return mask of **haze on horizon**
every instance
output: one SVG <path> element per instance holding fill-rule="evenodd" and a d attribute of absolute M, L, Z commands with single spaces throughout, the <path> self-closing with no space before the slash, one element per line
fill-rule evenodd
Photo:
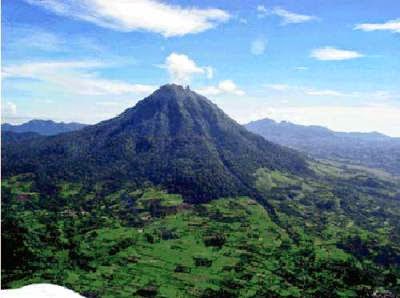
<path fill-rule="evenodd" d="M 295 123 L 321 125 L 339 131 L 378 131 L 388 135 L 400 137 L 400 63 L 398 56 L 400 25 L 400 4 L 397 0 L 374 1 L 370 0 L 357 3 L 346 1 L 288 1 L 247 1 L 246 5 L 230 1 L 156 1 L 148 0 L 128 1 L 76 0 L 62 1 L 17 0 L 2 2 L 2 60 L 2 122 L 19 123 L 35 118 L 93 123 L 115 116 L 155 90 L 160 85 L 170 82 L 186 85 L 209 98 L 241 124 L 266 117 Z"/>

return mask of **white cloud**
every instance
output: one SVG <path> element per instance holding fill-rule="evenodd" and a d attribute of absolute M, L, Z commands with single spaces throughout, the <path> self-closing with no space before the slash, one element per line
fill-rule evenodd
<path fill-rule="evenodd" d="M 328 89 L 324 90 L 320 90 L 310 89 L 312 90 L 308 90 L 305 92 L 307 95 L 316 96 L 329 96 L 340 97 L 345 96 L 347 95 L 343 93 L 335 90 L 330 90 Z"/>
<path fill-rule="evenodd" d="M 199 93 L 206 96 L 212 96 L 224 94 L 232 94 L 236 95 L 241 96 L 245 95 L 245 92 L 238 87 L 232 80 L 224 80 L 219 82 L 217 86 L 208 86 L 195 90 Z"/>
<path fill-rule="evenodd" d="M 108 107 L 120 106 L 121 104 L 120 102 L 112 101 L 107 101 L 103 102 L 96 102 L 96 105 Z"/>
<path fill-rule="evenodd" d="M 31 48 L 40 50 L 45 51 L 65 51 L 65 46 L 64 41 L 56 35 L 43 29 L 38 27 L 15 26 L 7 31 L 10 33 L 8 46 L 14 49 L 18 49 L 25 48 L 23 49 Z"/>
<path fill-rule="evenodd" d="M 182 36 L 188 34 L 198 33 L 216 27 L 219 23 L 226 22 L 230 17 L 229 13 L 220 9 L 202 9 L 193 7 L 185 8 L 178 5 L 174 5 L 155 0 L 137 0 L 131 1 L 119 0 L 26 0 L 29 3 L 43 7 L 59 15 L 63 15 L 90 22 L 100 26 L 120 31 L 130 31 L 141 30 L 153 32 L 161 34 L 166 37 L 177 36 Z"/>
<path fill-rule="evenodd" d="M 266 46 L 266 40 L 262 38 L 259 38 L 255 40 L 251 43 L 251 49 L 250 49 L 252 54 L 255 55 L 261 55 L 265 52 Z"/>
<path fill-rule="evenodd" d="M 155 86 L 139 84 L 133 84 L 116 80 L 111 80 L 98 77 L 92 70 L 93 68 L 104 67 L 104 65 L 95 61 L 50 61 L 46 62 L 27 63 L 18 65 L 5 66 L 3 69 L 3 78 L 26 78 L 33 79 L 49 83 L 61 87 L 71 93 L 89 95 L 102 95 L 141 94 L 145 94 L 153 91 Z"/>
<path fill-rule="evenodd" d="M 102 64 L 98 62 L 94 61 L 45 61 L 41 62 L 31 62 L 8 66 L 4 66 L 2 73 L 3 77 L 7 78 L 10 77 L 35 78 L 41 76 L 45 74 L 53 74 L 58 68 L 62 73 L 62 71 L 69 70 L 88 69 L 95 68 L 102 66 Z"/>
<path fill-rule="evenodd" d="M 323 89 L 307 86 L 291 85 L 280 83 L 273 84 L 268 84 L 262 85 L 271 90 L 278 91 L 283 95 L 288 97 L 297 98 L 299 97 L 304 98 L 304 95 L 309 96 L 323 97 L 327 98 L 338 97 L 344 97 L 354 99 L 362 99 L 364 102 L 367 98 L 371 102 L 384 102 L 395 101 L 400 98 L 398 93 L 385 90 L 359 91 L 349 91 L 330 89 Z"/>
<path fill-rule="evenodd" d="M 400 19 L 394 19 L 396 20 L 391 20 L 384 23 L 365 23 L 359 24 L 354 27 L 355 30 L 361 30 L 369 32 L 372 31 L 390 31 L 396 33 L 400 33 Z"/>
<path fill-rule="evenodd" d="M 82 54 L 97 55 L 104 57 L 110 54 L 108 50 L 108 45 L 104 43 L 101 44 L 96 40 L 83 34 L 81 35 L 68 35 L 56 33 L 40 27 L 35 26 L 19 25 L 9 26 L 8 24 L 4 29 L 7 34 L 3 43 L 9 52 L 24 54 L 21 56 L 26 56 L 26 52 L 32 50 L 46 52 L 58 52 L 74 54 L 78 51 Z"/>
<path fill-rule="evenodd" d="M 339 49 L 332 47 L 324 47 L 322 48 L 314 49 L 311 53 L 311 57 L 316 59 L 319 60 L 325 61 L 329 61 L 333 60 L 333 61 L 354 59 L 357 58 L 363 57 L 364 55 L 356 51 Z"/>
<path fill-rule="evenodd" d="M 214 74 L 214 69 L 212 67 L 208 66 L 206 67 L 204 67 L 206 74 L 207 79 L 212 79 Z"/>
<path fill-rule="evenodd" d="M 282 23 L 283 25 L 290 24 L 294 24 L 308 22 L 313 21 L 318 19 L 317 17 L 310 15 L 300 14 L 292 12 L 280 7 L 275 7 L 271 9 L 266 9 L 264 5 L 260 5 L 258 6 L 257 7 L 258 17 L 262 18 L 263 17 L 270 15 L 274 15 L 278 16 L 282 19 Z"/>
<path fill-rule="evenodd" d="M 287 90 L 291 88 L 289 85 L 283 84 L 267 84 L 266 87 L 273 90 L 278 91 L 283 91 Z"/>
<path fill-rule="evenodd" d="M 263 15 L 267 13 L 268 11 L 265 7 L 264 5 L 258 5 L 256 9 L 258 10 L 256 11 L 260 13 L 260 15 Z"/>
<path fill-rule="evenodd" d="M 276 8 L 272 9 L 271 14 L 277 15 L 278 16 L 282 18 L 282 23 L 285 24 L 289 24 L 302 23 L 312 21 L 318 19 L 314 16 L 301 14 L 295 13 L 289 11 L 279 7 L 274 7 Z"/>
<path fill-rule="evenodd" d="M 141 84 L 133 84 L 115 80 L 107 80 L 89 76 L 86 78 L 82 78 L 78 80 L 75 78 L 69 78 L 69 80 L 64 80 L 63 84 L 65 88 L 71 84 L 75 86 L 80 86 L 82 87 L 81 94 L 94 95 L 101 95 L 112 94 L 116 95 L 127 94 L 148 94 L 156 88 L 154 86 Z"/>
<path fill-rule="evenodd" d="M 374 101 L 379 100 L 379 101 L 383 101 L 400 100 L 400 94 L 395 92 L 391 92 L 386 90 L 375 90 L 377 91 L 369 92 L 366 94 L 361 93 L 362 95 L 363 96 L 368 97 L 368 96 L 372 98 Z"/>
<path fill-rule="evenodd" d="M 15 103 L 9 102 L 4 102 L 2 105 L 2 114 L 6 116 L 12 116 L 17 114 L 17 107 Z"/>
<path fill-rule="evenodd" d="M 217 87 L 219 86 L 205 86 L 207 87 L 202 87 L 195 90 L 195 91 L 204 96 L 213 96 L 221 94 L 223 92 Z"/>
<path fill-rule="evenodd" d="M 329 89 L 321 89 L 311 88 L 304 86 L 292 86 L 284 84 L 270 84 L 265 86 L 269 87 L 267 88 L 277 91 L 286 91 L 295 92 L 298 94 L 302 94 L 310 96 L 331 97 L 339 97 L 352 96 L 355 94 L 351 93 L 344 93 L 340 91 Z"/>
<path fill-rule="evenodd" d="M 162 67 L 166 68 L 170 76 L 172 81 L 179 84 L 186 84 L 190 82 L 193 75 L 199 74 L 203 74 L 209 79 L 213 77 L 213 68 L 209 66 L 202 67 L 195 64 L 195 62 L 186 55 L 176 53 L 172 53 L 166 58 L 165 63 Z"/>
<path fill-rule="evenodd" d="M 238 95 L 244 95 L 245 93 L 243 90 L 239 89 L 235 83 L 231 80 L 223 80 L 225 81 L 221 81 L 218 85 L 218 88 L 223 92 L 228 93 L 232 93 Z"/>
<path fill-rule="evenodd" d="M 303 66 L 299 66 L 294 68 L 296 69 L 294 70 L 303 71 L 308 70 L 308 67 Z"/>

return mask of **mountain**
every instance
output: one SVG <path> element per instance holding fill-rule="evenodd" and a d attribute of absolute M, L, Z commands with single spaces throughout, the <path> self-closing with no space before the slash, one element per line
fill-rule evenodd
<path fill-rule="evenodd" d="M 31 120 L 31 121 L 18 125 L 14 125 L 6 123 L 1 125 L 2 131 L 9 131 L 19 133 L 34 132 L 43 135 L 55 135 L 61 133 L 73 131 L 81 129 L 87 125 L 85 124 L 77 123 L 73 122 L 69 123 L 60 122 L 56 122 L 49 120 Z"/>
<path fill-rule="evenodd" d="M 248 123 L 245 127 L 250 131 L 259 134 L 269 141 L 298 150 L 317 158 L 335 160 L 335 161 L 348 162 L 352 164 L 382 169 L 387 171 L 393 174 L 400 175 L 400 138 L 392 138 L 376 132 L 366 133 L 352 132 L 348 133 L 342 132 L 336 132 L 320 126 L 309 126 L 299 125 L 284 121 L 282 122 L 276 122 L 270 119 L 264 119 Z"/>
<path fill-rule="evenodd" d="M 25 144 L 11 145 L 3 147 L 3 175 L 7 176 L 27 172 L 40 173 L 43 180 L 50 181 L 68 180 L 73 181 L 87 180 L 93 183 L 100 181 L 112 181 L 119 184 L 128 181 L 141 185 L 148 182 L 166 187 L 170 191 L 178 193 L 191 200 L 200 201 L 226 196 L 251 194 L 254 190 L 254 174 L 258 168 L 275 169 L 292 173 L 304 173 L 308 172 L 305 160 L 296 152 L 272 143 L 248 131 L 229 117 L 213 103 L 201 95 L 177 85 L 165 85 L 151 95 L 125 111 L 117 117 L 70 133 L 66 133 L 42 139 L 31 140 Z"/>
<path fill-rule="evenodd" d="M 16 288 L 33 283 L 52 283 L 72 289 L 85 297 L 253 297 L 400 297 L 400 182 L 398 178 L 344 164 L 307 159 L 292 150 L 272 143 L 240 126 L 206 98 L 178 85 L 166 85 L 115 118 L 76 131 L 50 136 L 4 132 L 7 137 L 2 143 L 1 278 L 2 288 Z"/>
<path fill-rule="evenodd" d="M 32 132 L 28 132 L 18 133 L 10 131 L 2 131 L 1 134 L 1 140 L 2 144 L 6 145 L 11 144 L 15 144 L 15 145 L 23 141 L 31 141 L 40 138 L 45 137 L 37 133 Z"/>

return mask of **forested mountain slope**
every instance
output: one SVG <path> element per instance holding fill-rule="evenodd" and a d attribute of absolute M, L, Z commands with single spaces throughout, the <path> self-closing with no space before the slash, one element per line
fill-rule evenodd
<path fill-rule="evenodd" d="M 304 159 L 294 151 L 266 141 L 261 137 L 249 132 L 230 118 L 215 105 L 201 95 L 177 85 L 165 85 L 148 97 L 115 118 L 85 128 L 81 130 L 34 141 L 21 145 L 3 147 L 3 175 L 8 176 L 28 172 L 40 173 L 40 177 L 43 181 L 64 180 L 93 182 L 107 180 L 112 180 L 116 182 L 134 181 L 139 187 L 148 181 L 156 185 L 162 185 L 173 192 L 177 192 L 194 201 L 199 201 L 231 195 L 249 195 L 253 190 L 254 171 L 260 167 L 288 171 L 292 173 L 307 173 L 307 167 Z"/>

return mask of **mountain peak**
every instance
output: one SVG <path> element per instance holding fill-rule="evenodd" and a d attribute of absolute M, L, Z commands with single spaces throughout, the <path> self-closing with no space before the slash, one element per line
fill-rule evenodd
<path fill-rule="evenodd" d="M 297 153 L 266 141 L 262 137 L 251 133 L 229 117 L 211 101 L 187 88 L 174 84 L 168 84 L 161 87 L 153 93 L 117 117 L 86 128 L 73 134 L 60 135 L 34 145 L 39 147 L 20 154 L 26 157 L 23 161 L 36 172 L 43 172 L 55 179 L 81 180 L 82 176 L 93 181 L 114 181 L 119 184 L 128 181 L 139 186 L 147 182 L 165 187 L 169 191 L 179 193 L 191 201 L 198 202 L 220 197 L 240 195 L 251 195 L 254 191 L 254 174 L 258 168 L 280 169 L 284 171 L 294 173 L 307 171 L 306 163 Z M 52 172 L 45 166 L 48 158 L 55 162 Z M 24 168 L 7 163 L 5 167 L 5 172 L 9 169 Z M 18 157 L 21 146 L 8 151 Z M 33 155 L 32 152 L 43 152 L 42 156 Z M 21 159 L 15 157 L 14 161 L 19 163 Z"/>
<path fill-rule="evenodd" d="M 151 94 L 150 97 L 153 96 L 160 96 L 167 97 L 171 99 L 175 99 L 177 100 L 182 99 L 182 100 L 188 97 L 195 95 L 200 95 L 190 90 L 189 86 L 183 87 L 182 85 L 172 84 L 166 84 L 164 85 L 163 85 Z"/>
<path fill-rule="evenodd" d="M 152 93 L 154 94 L 163 93 L 165 94 L 166 93 L 177 96 L 184 95 L 194 94 L 196 92 L 194 92 L 191 90 L 190 90 L 189 86 L 184 87 L 184 86 L 172 83 L 168 84 L 167 84 L 160 86 L 161 87 Z"/>
<path fill-rule="evenodd" d="M 184 86 L 177 84 L 173 83 L 169 83 L 167 84 L 161 85 L 158 90 L 177 90 L 181 91 L 190 90 L 189 86 L 184 87 Z"/>
<path fill-rule="evenodd" d="M 175 126 L 181 121 L 181 125 L 192 126 L 188 123 L 193 122 L 198 118 L 199 114 L 204 114 L 217 113 L 224 114 L 213 103 L 202 96 L 189 89 L 191 88 L 175 84 L 167 84 L 160 87 L 147 97 L 140 101 L 133 107 L 126 109 L 118 118 L 119 120 L 128 123 L 136 122 L 136 124 L 143 121 L 155 123 L 161 121 L 163 118 L 163 123 L 157 124 L 161 127 L 166 128 L 166 124 L 171 127 L 171 126 Z"/>

